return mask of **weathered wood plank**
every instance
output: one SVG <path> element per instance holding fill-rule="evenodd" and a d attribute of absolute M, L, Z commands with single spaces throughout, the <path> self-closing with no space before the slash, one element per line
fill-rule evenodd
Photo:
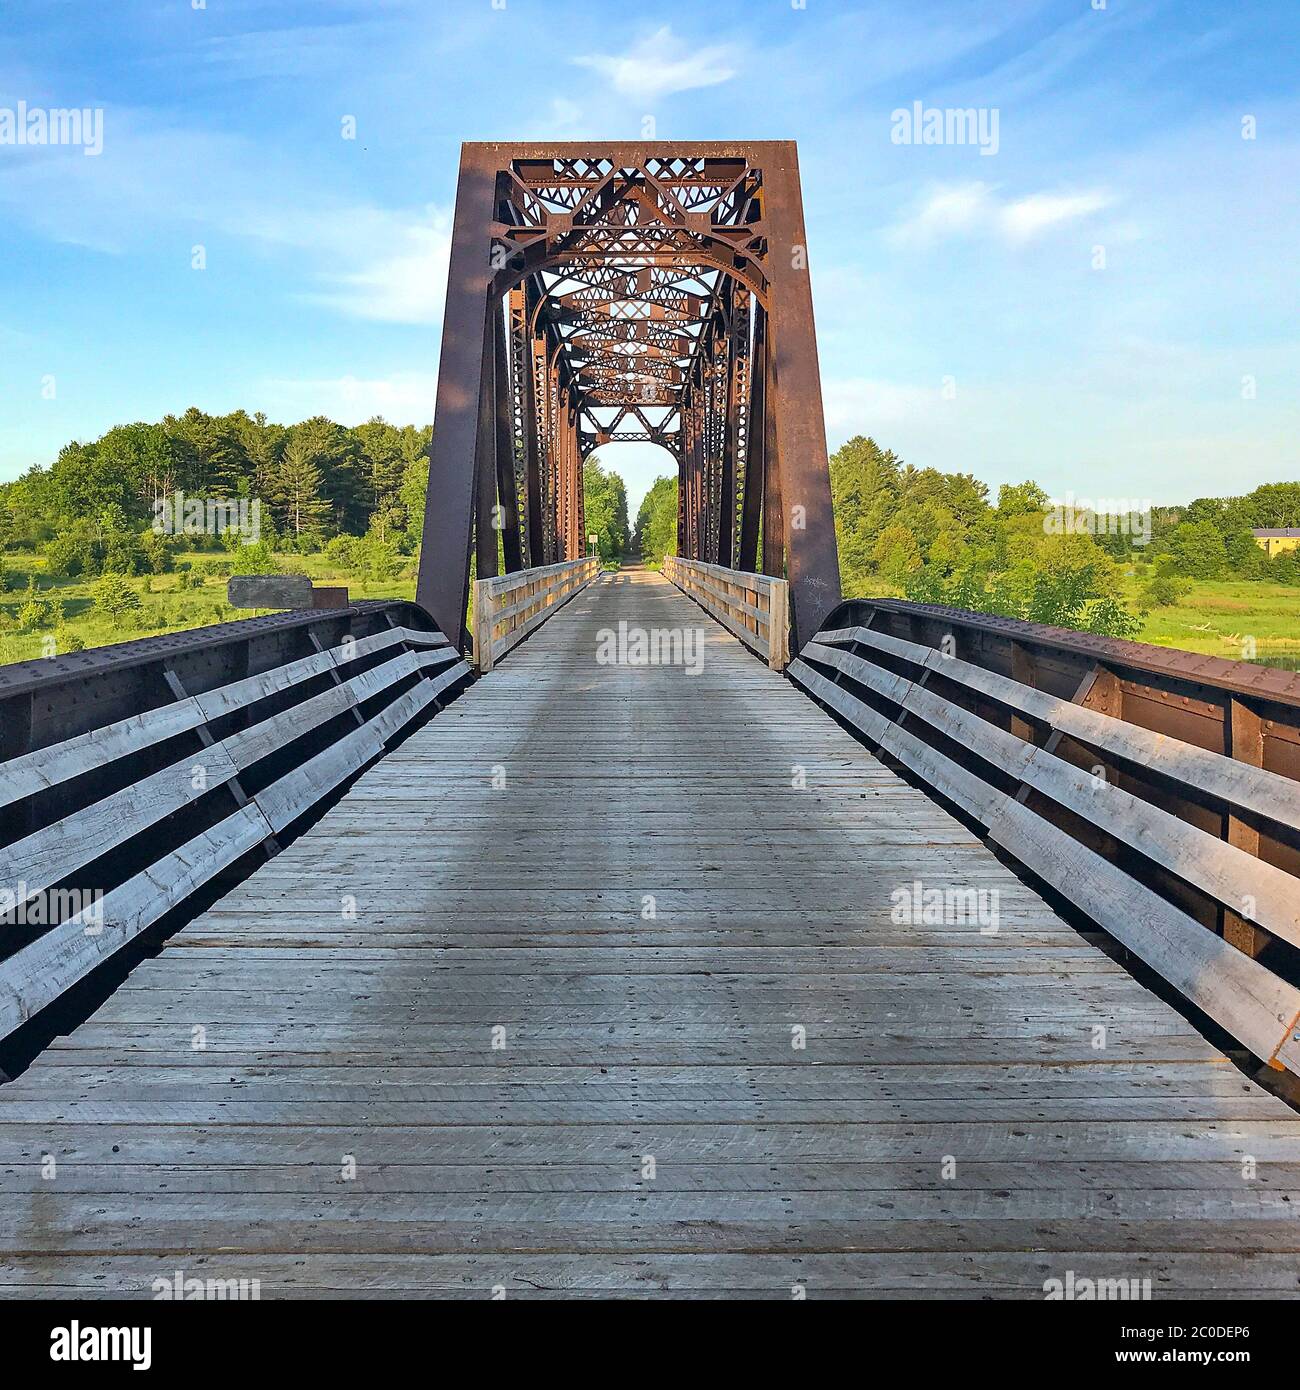
<path fill-rule="evenodd" d="M 1060 1269 L 1149 1272 L 1158 1293 L 1292 1291 L 1300 1240 L 1300 1124 L 1179 1016 L 1073 931 L 933 801 L 897 780 L 790 683 L 765 668 L 662 579 L 620 573 L 588 588 L 444 713 L 368 770 L 334 811 L 138 969 L 102 1008 L 0 1093 L 0 1284 L 7 1296 L 141 1291 L 185 1250 L 223 1272 L 260 1270 L 265 1296 L 476 1296 L 502 1280 L 538 1296 L 788 1294 L 797 1281 L 839 1296 L 1036 1296 Z M 649 627 L 703 627 L 705 668 L 597 664 L 596 634 L 623 619 Z M 998 894 L 998 930 L 911 910 L 927 886 Z M 350 762 L 345 754 L 252 804 L 278 822 Z M 442 645 L 383 728 L 467 674 Z M 992 820 L 998 809 L 984 784 L 936 763 L 928 769 Z M 893 754 L 925 758 L 923 742 L 881 719 Z M 849 693 L 803 662 L 841 712 L 861 713 Z M 40 1176 L 53 1152 L 60 1179 Z"/>

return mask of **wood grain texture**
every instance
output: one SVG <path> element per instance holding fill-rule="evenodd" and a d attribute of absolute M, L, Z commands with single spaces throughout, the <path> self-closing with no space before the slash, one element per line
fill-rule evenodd
<path fill-rule="evenodd" d="M 0 1296 L 150 1296 L 155 1277 L 259 1278 L 263 1297 L 481 1297 L 722 1297 L 1041 1297 L 1047 1278 L 1150 1278 L 1152 1295 L 1295 1296 L 1300 1236 L 1300 1122 L 1120 966 L 1073 931 L 937 803 L 900 781 L 806 697 L 659 576 L 624 571 L 592 583 L 463 696 L 367 772 L 320 822 L 142 964 L 100 1010 L 0 1092 Z M 703 632 L 703 667 L 598 664 L 599 635 L 620 623 Z M 948 791 L 980 801 L 989 788 L 974 777 Z"/>

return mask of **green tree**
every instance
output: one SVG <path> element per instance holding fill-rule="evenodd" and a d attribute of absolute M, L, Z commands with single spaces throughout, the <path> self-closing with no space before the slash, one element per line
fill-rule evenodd
<path fill-rule="evenodd" d="M 92 588 L 92 601 L 96 610 L 104 614 L 114 627 L 124 627 L 140 610 L 141 602 L 138 593 L 133 589 L 124 575 L 110 571 L 100 576 Z"/>
<path fill-rule="evenodd" d="M 297 537 L 304 529 L 309 529 L 328 512 L 328 505 L 321 496 L 322 476 L 318 467 L 311 436 L 307 434 L 295 434 L 286 447 L 277 473 L 276 494 L 285 528 Z"/>
<path fill-rule="evenodd" d="M 316 416 L 290 429 L 285 458 L 290 449 L 304 450 L 318 472 L 318 496 L 325 505 L 319 516 L 335 529 L 361 535 L 367 527 L 371 508 L 366 480 L 362 444 L 355 431 L 349 430 L 322 416 Z M 301 528 L 286 524 L 284 529 L 298 534 Z"/>
<path fill-rule="evenodd" d="M 251 417 L 243 416 L 241 411 L 234 428 L 248 464 L 246 495 L 251 499 L 260 500 L 267 508 L 275 493 L 277 475 L 287 433 L 282 426 L 269 424 L 265 415 L 259 412 Z"/>
<path fill-rule="evenodd" d="M 619 561 L 628 548 L 629 532 L 627 500 L 625 484 L 618 474 L 604 468 L 596 454 L 586 460 L 583 470 L 584 508 L 586 533 L 596 535 L 598 551 L 603 561 Z"/>
<path fill-rule="evenodd" d="M 1215 579 L 1221 577 L 1227 568 L 1227 550 L 1223 535 L 1212 521 L 1203 520 L 1179 525 L 1170 537 L 1170 551 L 1181 574 L 1197 579 Z"/>
<path fill-rule="evenodd" d="M 88 539 L 70 531 L 55 537 L 44 545 L 47 575 L 57 578 L 72 578 L 95 572 L 95 559 Z"/>
<path fill-rule="evenodd" d="M 997 501 L 997 512 L 1005 516 L 1023 515 L 1046 512 L 1049 508 L 1050 500 L 1047 493 L 1036 483 L 1031 480 L 1018 484 L 1003 484 L 999 489 Z"/>
<path fill-rule="evenodd" d="M 353 430 L 361 445 L 361 462 L 370 508 L 370 526 L 382 539 L 386 539 L 389 531 L 399 529 L 402 521 L 401 493 L 406 467 L 401 431 L 378 416 Z"/>
<path fill-rule="evenodd" d="M 914 534 L 907 526 L 896 523 L 885 528 L 878 536 L 872 551 L 872 559 L 879 572 L 889 583 L 902 587 L 912 573 L 921 567 L 923 563 L 919 544 Z"/>
<path fill-rule="evenodd" d="M 676 477 L 663 476 L 655 480 L 643 499 L 639 508 L 632 545 L 633 553 L 639 553 L 647 565 L 660 565 L 666 555 L 677 554 L 678 482 Z"/>
<path fill-rule="evenodd" d="M 1147 611 L 1153 608 L 1174 606 L 1185 596 L 1187 585 L 1171 575 L 1157 574 L 1143 585 L 1140 594 L 1140 606 Z"/>
<path fill-rule="evenodd" d="M 414 550 L 419 544 L 422 537 L 429 478 L 429 452 L 432 436 L 432 428 L 418 431 L 406 426 L 402 432 L 403 474 L 399 494 L 399 500 L 403 511 L 408 550 Z"/>

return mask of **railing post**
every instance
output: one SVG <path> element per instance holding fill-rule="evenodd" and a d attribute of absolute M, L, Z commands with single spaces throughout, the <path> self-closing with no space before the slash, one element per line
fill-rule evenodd
<path fill-rule="evenodd" d="M 788 582 L 744 571 L 736 571 L 708 563 L 674 556 L 665 556 L 663 575 L 685 595 L 691 598 L 741 640 L 767 658 L 770 669 L 783 671 L 790 661 L 789 630 L 790 607 Z"/>
<path fill-rule="evenodd" d="M 471 622 L 474 669 L 481 674 L 493 669 L 493 632 L 494 622 L 492 610 L 491 580 L 476 580 L 473 584 Z"/>
<path fill-rule="evenodd" d="M 1263 723 L 1259 715 L 1241 700 L 1230 696 L 1226 702 L 1224 751 L 1226 755 L 1255 767 L 1263 768 Z M 1224 938 L 1251 958 L 1257 956 L 1267 942 L 1267 937 L 1243 913 L 1226 906 L 1221 909 L 1221 927 Z M 1230 808 L 1225 818 L 1224 837 L 1229 844 L 1255 857 L 1260 856 L 1260 834 L 1256 826 L 1236 815 Z"/>
<path fill-rule="evenodd" d="M 773 580 L 770 585 L 768 634 L 769 666 L 772 670 L 783 671 L 790 661 L 789 636 L 789 583 L 785 580 Z"/>

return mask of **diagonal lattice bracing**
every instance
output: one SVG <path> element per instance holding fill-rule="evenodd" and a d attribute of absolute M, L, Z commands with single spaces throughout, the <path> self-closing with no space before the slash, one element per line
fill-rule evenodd
<path fill-rule="evenodd" d="M 678 553 L 720 565 L 788 575 L 796 636 L 813 632 L 840 595 L 797 160 L 792 142 L 736 144 L 465 145 L 458 186 L 419 597 L 448 632 L 461 630 L 472 544 L 480 577 L 498 573 L 499 550 L 507 571 L 577 557 L 585 548 L 581 462 L 596 446 L 626 439 L 659 443 L 677 457 L 680 485 Z"/>

